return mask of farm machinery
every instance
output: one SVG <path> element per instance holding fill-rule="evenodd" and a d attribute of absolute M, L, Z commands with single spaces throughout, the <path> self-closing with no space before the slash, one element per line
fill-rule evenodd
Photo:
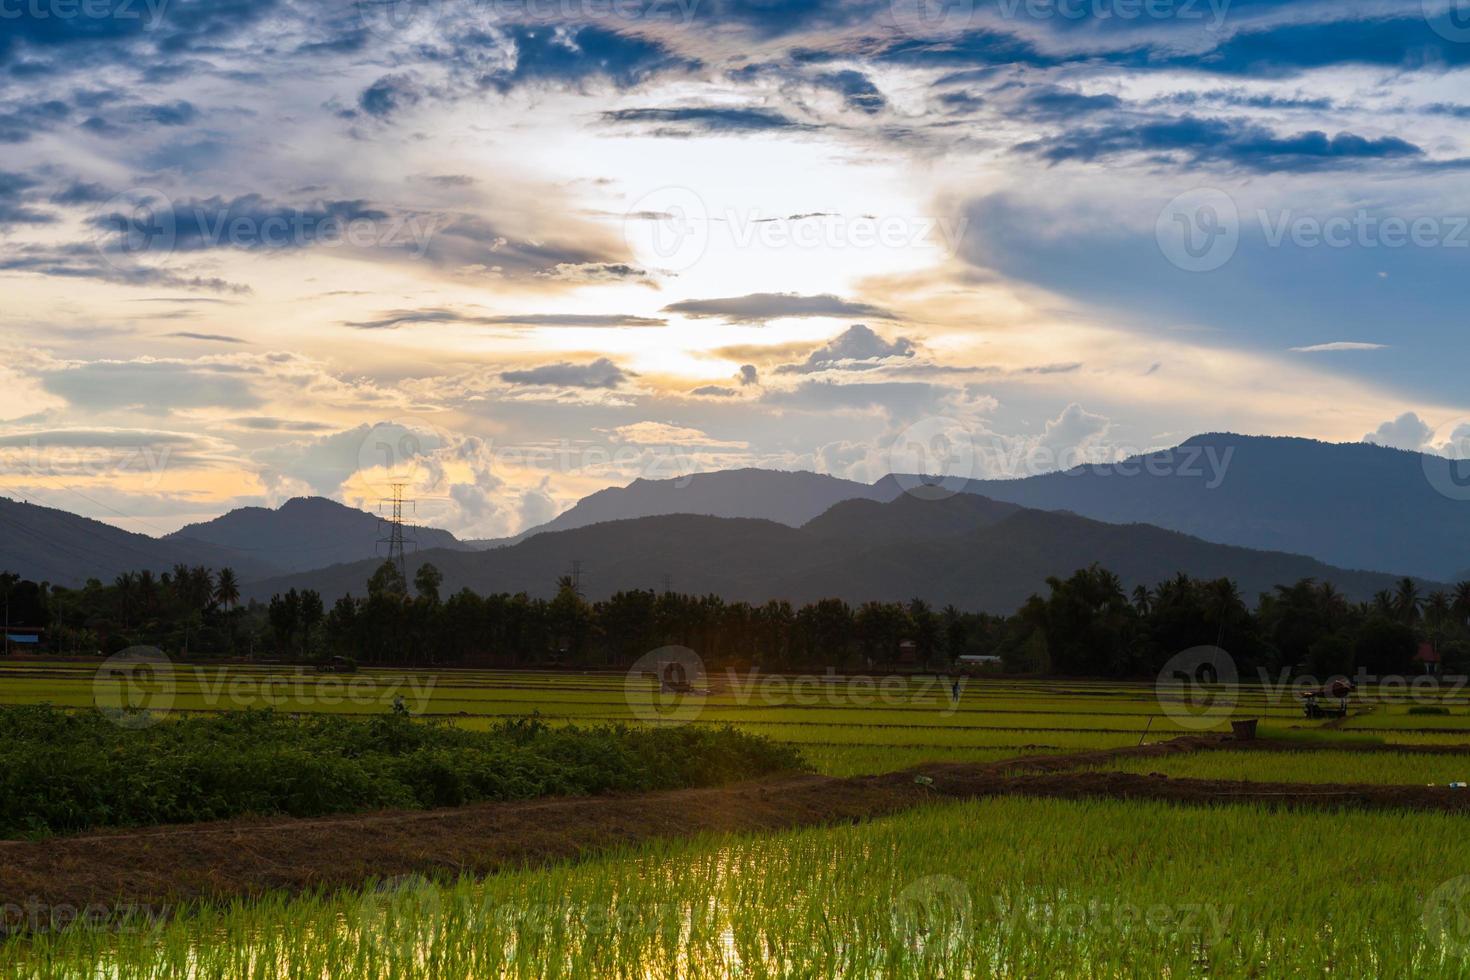
<path fill-rule="evenodd" d="M 1333 719 L 1346 717 L 1348 710 L 1348 699 L 1356 688 L 1355 682 L 1345 679 L 1336 679 L 1319 687 L 1300 694 L 1305 716 L 1310 719 Z"/>

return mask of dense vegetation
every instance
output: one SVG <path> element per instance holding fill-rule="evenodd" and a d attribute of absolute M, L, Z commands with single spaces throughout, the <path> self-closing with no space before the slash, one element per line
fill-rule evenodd
<path fill-rule="evenodd" d="M 568 578 L 550 601 L 511 593 L 482 596 L 466 590 L 441 598 L 441 577 L 431 563 L 419 568 L 411 585 L 387 562 L 369 580 L 364 595 L 343 597 L 328 609 L 315 591 L 292 592 L 240 609 L 233 574 L 181 567 L 156 579 L 145 572 L 77 590 L 49 588 L 0 576 L 0 589 L 8 589 L 49 632 L 53 651 L 111 652 L 136 644 L 156 645 L 171 653 L 250 653 L 300 660 L 338 655 L 368 664 L 496 666 L 561 665 L 623 667 L 650 650 L 673 643 L 694 648 L 708 664 L 750 664 L 769 670 L 850 669 L 893 664 L 903 640 L 913 641 L 916 663 L 944 668 L 962 654 L 997 654 L 1011 672 L 1117 677 L 1152 676 L 1171 655 L 1197 645 L 1217 645 L 1232 653 L 1242 670 L 1304 669 L 1318 675 L 1362 671 L 1379 675 L 1423 672 L 1413 659 L 1421 642 L 1433 643 L 1450 671 L 1470 670 L 1470 581 L 1426 596 L 1412 579 L 1366 603 L 1348 602 L 1331 584 L 1305 580 L 1259 596 L 1253 608 L 1230 580 L 1175 579 L 1129 594 L 1116 576 L 1098 566 L 1048 581 L 1048 594 L 1033 596 L 1014 616 L 1005 617 L 934 608 L 923 600 L 851 604 L 830 598 L 798 607 L 776 599 L 761 605 L 651 590 L 630 590 L 588 603 Z"/>
<path fill-rule="evenodd" d="M 189 718 L 139 728 L 121 727 L 97 712 L 70 713 L 48 706 L 0 707 L 0 838 L 87 829 L 199 821 L 249 814 L 308 816 L 390 807 L 423 808 L 483 801 L 711 785 L 800 767 L 800 758 L 794 750 L 732 729 L 697 726 L 663 729 L 549 727 L 535 719 L 507 721 L 480 733 L 388 713 L 363 720 L 335 715 L 288 716 L 262 710 Z"/>

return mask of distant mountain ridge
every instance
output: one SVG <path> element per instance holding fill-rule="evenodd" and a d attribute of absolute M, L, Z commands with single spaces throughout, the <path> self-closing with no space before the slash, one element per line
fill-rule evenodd
<path fill-rule="evenodd" d="M 1111 523 L 1146 523 L 1220 543 L 1304 554 L 1339 567 L 1364 568 L 1444 580 L 1461 578 L 1470 564 L 1470 495 L 1447 496 L 1436 487 L 1449 485 L 1451 463 L 1439 457 L 1363 443 L 1336 444 L 1294 437 L 1258 437 L 1213 432 L 1188 439 L 1175 448 L 1109 465 L 1090 466 L 1014 480 L 970 480 L 963 490 L 1032 508 L 1067 511 Z M 878 481 L 896 488 L 898 477 Z"/>
<path fill-rule="evenodd" d="M 370 558 L 382 551 L 379 540 L 383 535 L 381 519 L 369 513 L 322 497 L 300 497 L 287 500 L 277 508 L 253 507 L 238 508 L 208 522 L 187 525 L 163 540 L 183 541 L 191 539 L 253 557 L 257 563 L 268 565 L 278 573 L 302 571 Z M 410 531 L 419 548 L 470 549 L 448 531 L 418 526 Z"/>
<path fill-rule="evenodd" d="M 1176 447 L 1106 465 L 1081 467 L 1019 479 L 943 480 L 945 487 L 1035 509 L 1067 511 L 1111 523 L 1147 523 L 1222 544 L 1303 554 L 1332 565 L 1450 580 L 1464 577 L 1470 569 L 1470 498 L 1470 491 L 1446 497 L 1429 477 L 1452 465 L 1440 458 L 1364 443 L 1330 443 L 1302 438 L 1209 433 L 1189 438 Z M 763 518 L 796 527 L 845 500 L 892 501 L 910 488 L 938 481 L 934 476 L 892 474 L 871 485 L 809 473 L 748 469 L 699 474 L 670 480 L 642 480 L 593 494 L 554 520 L 501 544 L 599 522 L 681 513 Z"/>
<path fill-rule="evenodd" d="M 521 592 L 549 598 L 573 561 L 583 562 L 583 591 L 593 600 L 627 589 L 659 589 L 666 578 L 676 591 L 757 602 L 779 597 L 799 603 L 832 596 L 848 601 L 924 599 L 969 610 L 1008 613 L 1044 587 L 1047 575 L 1064 576 L 1096 562 L 1116 572 L 1128 587 L 1157 584 L 1181 571 L 1206 578 L 1231 577 L 1248 596 L 1308 577 L 1332 581 L 1350 598 L 1364 599 L 1395 584 L 1395 576 L 1333 568 L 1307 557 L 1219 545 L 1151 526 L 1109 524 L 1070 514 L 1026 509 L 968 494 L 929 501 L 906 495 L 886 503 L 867 501 L 840 503 L 799 529 L 768 520 L 680 514 L 603 522 L 566 531 L 537 534 L 511 546 L 480 552 L 440 551 L 419 553 L 410 563 L 409 576 L 424 562 L 433 562 L 443 574 L 443 595 L 466 587 L 480 593 Z M 312 588 L 329 601 L 348 593 L 362 594 L 376 562 L 360 562 L 251 584 L 245 592 L 260 598 L 290 588 Z"/>
<path fill-rule="evenodd" d="M 695 474 L 660 480 L 637 479 L 624 487 L 612 487 L 591 494 L 555 518 L 520 535 L 568 530 L 606 521 L 676 514 L 687 514 L 767 520 L 793 527 L 802 525 L 841 501 L 852 499 L 876 499 L 887 490 L 855 481 L 812 472 L 746 468 Z"/>
<path fill-rule="evenodd" d="M 70 512 L 0 497 L 0 570 L 15 572 L 30 580 L 80 588 L 92 577 L 108 583 L 124 572 L 150 570 L 160 574 L 177 564 L 202 565 L 213 568 L 232 567 L 243 578 L 254 578 L 277 573 L 276 567 L 247 555 L 184 537 L 156 538 L 131 532 Z"/>
<path fill-rule="evenodd" d="M 551 521 L 508 540 L 465 542 L 438 528 L 415 529 L 420 550 L 510 549 L 539 537 L 603 524 L 681 514 L 747 520 L 810 532 L 792 546 L 817 550 L 844 536 L 862 541 L 866 552 L 1001 523 L 1017 508 L 1064 512 L 1118 525 L 1151 525 L 1219 544 L 1303 555 L 1335 568 L 1358 568 L 1443 581 L 1470 577 L 1470 499 L 1447 460 L 1368 444 L 1332 444 L 1306 439 L 1213 433 L 1194 437 L 1174 448 L 1108 465 L 1088 466 L 1021 479 L 944 481 L 970 500 L 950 509 L 909 513 L 915 524 L 875 523 L 876 507 L 896 502 L 902 514 L 908 502 L 937 492 L 904 493 L 934 477 L 890 475 L 871 485 L 808 472 L 744 469 L 634 482 L 593 493 Z M 244 582 L 374 559 L 380 554 L 378 517 L 324 498 L 296 498 L 277 508 L 245 507 L 158 539 L 49 508 L 9 501 L 0 502 L 0 568 L 67 585 L 143 568 L 162 571 L 177 563 L 234 568 Z"/>

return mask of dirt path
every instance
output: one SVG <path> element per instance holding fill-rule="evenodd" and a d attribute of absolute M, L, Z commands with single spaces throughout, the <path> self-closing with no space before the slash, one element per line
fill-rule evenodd
<path fill-rule="evenodd" d="M 1070 772 L 1074 768 L 1130 757 L 1151 757 L 1204 750 L 1281 748 L 1272 742 L 1236 743 L 1202 735 L 1132 748 L 1027 757 L 984 764 L 938 764 L 872 777 L 798 776 L 713 788 L 630 795 L 483 804 L 433 811 L 399 811 L 313 819 L 251 819 L 89 834 L 41 841 L 0 843 L 0 904 L 82 907 L 93 903 L 145 903 L 156 909 L 191 901 L 218 901 L 280 889 L 295 891 L 352 886 L 369 879 L 411 874 L 455 875 L 576 858 L 657 838 L 686 837 L 702 832 L 759 831 L 856 822 L 939 800 L 1005 795 L 1069 798 L 1157 799 L 1184 803 L 1251 802 L 1304 807 L 1410 808 L 1470 813 L 1470 792 L 1428 787 L 1281 784 L 1182 779 L 1109 772 Z"/>

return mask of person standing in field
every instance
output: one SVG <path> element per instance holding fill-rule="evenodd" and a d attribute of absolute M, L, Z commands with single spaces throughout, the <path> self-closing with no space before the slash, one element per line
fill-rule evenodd
<path fill-rule="evenodd" d="M 951 687 L 952 701 L 957 703 L 960 699 L 961 687 L 959 679 L 957 678 L 953 680 Z"/>

